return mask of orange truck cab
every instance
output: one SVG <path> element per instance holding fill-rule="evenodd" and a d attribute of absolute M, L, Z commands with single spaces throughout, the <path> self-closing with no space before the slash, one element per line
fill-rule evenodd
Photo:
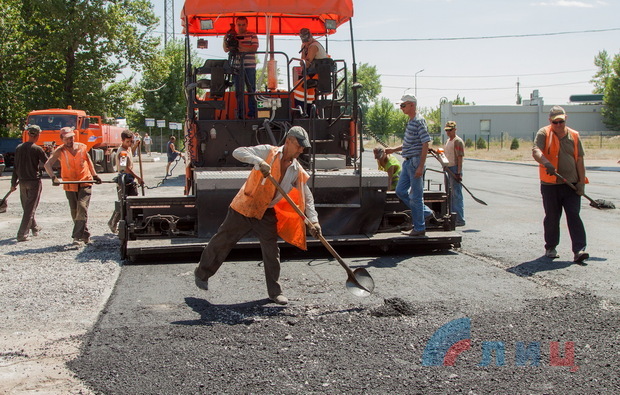
<path fill-rule="evenodd" d="M 87 145 L 92 161 L 100 172 L 114 172 L 115 153 L 121 143 L 121 133 L 125 128 L 102 123 L 101 116 L 91 116 L 82 110 L 76 110 L 69 107 L 65 109 L 48 109 L 31 111 L 28 115 L 27 124 L 32 125 L 38 125 L 42 131 L 37 144 L 43 147 L 48 155 L 57 147 L 62 144 L 59 131 L 64 127 L 71 127 L 75 129 L 75 141 Z M 26 142 L 28 138 L 25 131 L 22 138 Z"/>

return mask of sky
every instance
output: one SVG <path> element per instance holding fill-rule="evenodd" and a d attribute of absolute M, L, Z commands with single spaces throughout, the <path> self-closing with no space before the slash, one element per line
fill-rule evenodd
<path fill-rule="evenodd" d="M 570 95 L 592 93 L 593 85 L 589 82 L 597 70 L 593 58 L 604 49 L 611 55 L 620 54 L 620 1 L 613 0 L 385 0 L 354 0 L 353 30 L 356 62 L 376 65 L 383 87 L 380 95 L 397 104 L 403 94 L 415 94 L 421 107 L 436 108 L 444 97 L 453 101 L 458 95 L 471 103 L 482 105 L 510 105 L 516 103 L 518 81 L 523 99 L 529 99 L 533 90 L 538 89 L 546 104 L 568 104 Z M 351 68 L 352 54 L 350 42 L 350 28 L 348 22 L 329 38 L 328 49 L 333 59 L 345 59 Z M 198 50 L 199 57 L 207 58 L 224 58 L 220 38 L 210 37 L 208 50 Z M 276 38 L 276 49 L 296 57 L 301 42 L 295 38 Z M 163 35 L 164 0 L 153 0 L 155 14 L 161 18 L 161 28 L 157 31 Z M 175 16 L 180 18 L 183 0 L 174 0 Z M 180 19 L 176 19 L 175 30 L 180 38 L 181 27 Z M 265 41 L 260 37 L 260 49 L 265 49 Z"/>

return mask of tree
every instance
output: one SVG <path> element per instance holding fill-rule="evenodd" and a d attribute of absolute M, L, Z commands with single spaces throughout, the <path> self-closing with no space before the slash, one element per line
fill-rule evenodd
<path fill-rule="evenodd" d="M 599 69 L 590 82 L 594 84 L 595 86 L 593 93 L 598 94 L 605 94 L 606 89 L 608 81 L 612 78 L 613 73 L 612 66 L 612 60 L 605 49 L 599 52 L 595 58 L 594 63 Z"/>
<path fill-rule="evenodd" d="M 116 116 L 120 103 L 127 103 L 127 91 L 119 88 L 118 84 L 127 85 L 129 79 L 119 82 L 116 77 L 128 66 L 138 71 L 147 63 L 160 40 L 152 36 L 157 19 L 148 0 L 84 0 L 80 1 L 70 0 L 22 0 L 17 8 L 23 21 L 20 26 L 21 40 L 31 48 L 20 65 L 24 70 L 20 83 L 25 85 L 20 97 L 25 111 L 42 108 L 71 106 L 86 110 L 93 114 Z"/>
<path fill-rule="evenodd" d="M 394 135 L 401 137 L 403 136 L 405 127 L 407 122 L 407 116 L 399 110 L 395 108 L 388 98 L 381 98 L 380 100 L 376 101 L 372 107 L 370 107 L 366 113 L 366 123 L 372 132 L 381 138 L 385 138 Z"/>
<path fill-rule="evenodd" d="M 142 107 L 140 111 L 132 111 L 128 119 L 129 126 L 133 129 L 146 131 L 144 118 L 153 118 L 177 122 L 184 121 L 186 109 L 184 83 L 184 45 L 182 41 L 176 40 L 168 43 L 167 47 L 159 50 L 155 55 L 148 68 L 144 71 L 143 76 L 138 88 L 138 100 Z M 194 55 L 192 59 L 198 64 L 203 62 Z"/>
<path fill-rule="evenodd" d="M 380 78 L 376 67 L 366 63 L 360 63 L 356 70 L 357 82 L 363 86 L 357 90 L 358 102 L 364 112 L 368 110 L 372 102 L 376 100 L 382 89 Z M 353 83 L 352 72 L 351 70 L 347 72 L 347 79 L 348 83 L 347 92 L 349 100 L 352 101 L 353 97 L 352 85 Z"/>

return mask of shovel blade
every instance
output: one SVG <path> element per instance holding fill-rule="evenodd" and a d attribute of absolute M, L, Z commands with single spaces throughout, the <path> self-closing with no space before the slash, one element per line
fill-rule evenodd
<path fill-rule="evenodd" d="M 375 286 L 374 281 L 366 269 L 362 268 L 358 268 L 353 271 L 354 278 L 349 277 L 346 282 L 346 289 L 352 294 L 359 297 L 365 297 L 370 295 L 374 290 Z"/>

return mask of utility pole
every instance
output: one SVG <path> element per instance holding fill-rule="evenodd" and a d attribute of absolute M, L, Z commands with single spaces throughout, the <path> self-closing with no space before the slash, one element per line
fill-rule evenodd
<path fill-rule="evenodd" d="M 174 40 L 174 34 L 175 28 L 174 19 L 175 21 L 174 12 L 174 0 L 164 0 L 164 6 L 165 10 L 164 19 L 164 47 L 167 47 L 168 39 Z"/>
<path fill-rule="evenodd" d="M 517 105 L 521 105 L 522 103 L 522 98 L 520 94 L 520 82 L 518 77 L 517 82 L 517 99 L 516 103 Z"/>

